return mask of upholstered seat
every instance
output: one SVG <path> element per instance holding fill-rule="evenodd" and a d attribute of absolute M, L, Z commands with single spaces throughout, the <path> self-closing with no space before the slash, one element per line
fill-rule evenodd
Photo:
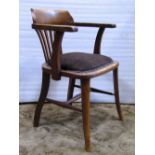
<path fill-rule="evenodd" d="M 67 53 L 62 55 L 61 60 L 61 68 L 64 70 L 81 71 L 87 71 L 99 68 L 100 67 L 104 67 L 112 63 L 114 61 L 111 58 L 103 55 L 95 54 L 83 53 L 79 52 L 76 52 L 72 53 Z"/>

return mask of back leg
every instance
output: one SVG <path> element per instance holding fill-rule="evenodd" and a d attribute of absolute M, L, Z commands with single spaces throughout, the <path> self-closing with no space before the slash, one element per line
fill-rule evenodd
<path fill-rule="evenodd" d="M 70 78 L 69 81 L 68 89 L 67 100 L 71 99 L 73 97 L 74 91 L 75 79 L 74 78 Z"/>
<path fill-rule="evenodd" d="M 113 70 L 113 74 L 114 86 L 114 90 L 115 94 L 114 92 L 115 96 L 115 100 L 117 112 L 120 120 L 124 120 L 123 119 L 120 103 L 119 94 L 118 79 L 118 68 L 117 68 Z"/>
<path fill-rule="evenodd" d="M 46 73 L 43 71 L 42 74 L 42 83 L 40 95 L 38 102 L 36 106 L 35 112 L 33 125 L 34 127 L 38 127 L 39 125 L 40 118 L 42 107 L 43 109 L 44 102 L 48 93 L 49 86 L 50 82 L 50 74 Z"/>

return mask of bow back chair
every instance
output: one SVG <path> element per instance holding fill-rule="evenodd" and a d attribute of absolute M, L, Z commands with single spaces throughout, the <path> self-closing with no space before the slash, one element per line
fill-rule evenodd
<path fill-rule="evenodd" d="M 90 130 L 90 91 L 96 92 L 103 93 L 115 96 L 116 107 L 120 121 L 123 119 L 122 116 L 119 99 L 118 82 L 118 69 L 119 63 L 113 60 L 109 57 L 102 55 L 100 51 L 101 43 L 102 36 L 106 28 L 113 28 L 117 27 L 113 24 L 86 23 L 81 23 L 75 22 L 69 12 L 64 10 L 55 10 L 35 9 L 31 9 L 33 22 L 32 27 L 37 33 L 41 44 L 45 59 L 45 62 L 42 66 L 42 86 L 38 103 L 37 102 L 34 118 L 34 127 L 38 126 L 43 105 L 48 102 L 56 104 L 63 107 L 75 110 L 82 112 L 83 125 L 85 144 L 85 151 L 91 151 Z M 91 54 L 86 53 L 78 52 L 67 53 L 63 54 L 62 47 L 62 40 L 65 32 L 77 32 L 79 26 L 88 27 L 97 27 L 98 29 L 94 46 L 94 52 Z M 47 98 L 48 91 L 50 82 L 50 77 L 54 80 L 61 80 L 62 75 L 69 78 L 68 93 L 66 102 L 62 102 L 52 99 Z M 109 92 L 90 87 L 90 79 L 106 73 L 112 71 L 113 71 L 114 87 L 114 93 Z M 73 106 L 72 103 L 80 98 L 82 99 L 82 109 Z M 81 93 L 73 97 L 74 86 L 75 87 L 81 88 Z M 81 81 L 81 85 L 76 85 L 75 82 L 77 78 Z"/>

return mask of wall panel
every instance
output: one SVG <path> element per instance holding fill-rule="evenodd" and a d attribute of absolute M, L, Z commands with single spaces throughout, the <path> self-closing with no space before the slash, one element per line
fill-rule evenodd
<path fill-rule="evenodd" d="M 41 81 L 41 65 L 44 60 L 40 44 L 37 37 L 36 33 L 31 28 L 32 19 L 31 18 L 30 8 L 44 8 L 61 9 L 65 9 L 69 10 L 74 17 L 75 21 L 99 22 L 116 23 L 118 27 L 115 29 L 106 29 L 104 37 L 102 44 L 102 54 L 108 55 L 120 62 L 119 78 L 120 86 L 120 94 L 121 102 L 126 103 L 134 103 L 134 92 L 135 88 L 134 83 L 135 78 L 134 71 L 134 0 L 95 0 L 97 1 L 91 0 L 80 0 L 76 1 L 70 0 L 50 0 L 34 0 L 36 1 L 28 0 L 20 0 L 20 21 L 19 19 L 20 26 L 20 82 L 20 101 L 28 101 L 37 100 L 39 94 Z M 93 51 L 93 45 L 97 29 L 88 29 L 84 28 L 79 30 L 79 33 L 69 34 L 65 34 L 65 38 L 63 44 L 64 52 L 73 51 L 85 51 L 89 53 Z M 63 78 L 64 79 L 60 82 L 51 81 L 50 91 L 48 96 L 57 98 L 63 100 L 66 98 L 66 90 L 69 79 Z M 113 91 L 112 78 L 112 74 L 108 73 L 106 76 L 93 79 L 91 84 L 96 87 L 101 88 L 107 90 Z M 92 92 L 91 97 L 92 101 L 101 102 L 103 101 L 112 102 L 115 100 L 110 96 L 94 94 Z"/>

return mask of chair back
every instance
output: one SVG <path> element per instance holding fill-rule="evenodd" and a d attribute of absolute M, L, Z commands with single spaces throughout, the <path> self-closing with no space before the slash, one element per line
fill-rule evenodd
<path fill-rule="evenodd" d="M 38 35 L 42 48 L 44 55 L 45 60 L 52 68 L 52 78 L 56 80 L 59 80 L 61 76 L 60 77 L 61 65 L 61 59 L 62 49 L 61 45 L 63 37 L 64 32 L 54 31 L 48 30 L 47 28 L 43 29 L 45 28 L 40 29 L 35 28 L 36 31 Z M 50 24 L 59 25 L 69 25 L 69 24 L 74 22 L 73 18 L 72 17 L 68 11 L 64 10 L 55 10 L 35 9 L 31 9 L 33 24 L 38 24 L 45 25 L 46 28 L 47 23 L 49 26 Z"/>

